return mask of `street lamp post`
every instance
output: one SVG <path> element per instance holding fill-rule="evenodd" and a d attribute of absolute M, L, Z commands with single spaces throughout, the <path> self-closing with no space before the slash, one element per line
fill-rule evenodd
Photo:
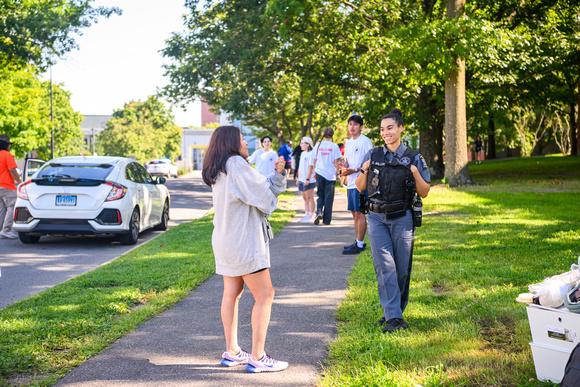
<path fill-rule="evenodd" d="M 52 75 L 52 66 L 50 66 L 50 93 L 51 111 L 50 115 L 51 123 L 51 159 L 54 159 L 54 134 L 53 113 L 53 96 Z"/>

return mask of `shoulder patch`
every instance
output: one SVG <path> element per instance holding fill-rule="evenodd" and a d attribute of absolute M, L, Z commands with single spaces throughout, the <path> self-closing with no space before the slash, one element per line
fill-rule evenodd
<path fill-rule="evenodd" d="M 421 154 L 419 158 L 422 164 L 423 168 L 428 168 L 425 160 Z"/>

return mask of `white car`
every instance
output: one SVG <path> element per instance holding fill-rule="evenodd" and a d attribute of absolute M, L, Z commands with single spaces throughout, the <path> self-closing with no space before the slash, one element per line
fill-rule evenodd
<path fill-rule="evenodd" d="M 169 159 L 157 159 L 149 161 L 145 165 L 147 171 L 153 176 L 161 176 L 170 177 L 172 176 L 176 178 L 178 177 L 178 167 L 172 163 Z"/>
<path fill-rule="evenodd" d="M 152 178 L 141 164 L 130 158 L 91 156 L 58 157 L 46 163 L 33 174 L 31 179 L 20 184 L 17 190 L 18 198 L 15 206 L 13 227 L 22 243 L 37 243 L 42 235 L 81 235 L 118 234 L 122 244 L 132 245 L 136 243 L 140 232 L 149 228 L 165 230 L 168 224 L 170 199 L 169 190 L 164 186 L 165 178 Z"/>

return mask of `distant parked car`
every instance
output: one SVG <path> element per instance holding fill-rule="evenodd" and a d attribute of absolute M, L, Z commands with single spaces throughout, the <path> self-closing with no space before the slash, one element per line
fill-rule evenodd
<path fill-rule="evenodd" d="M 170 177 L 172 176 L 176 178 L 178 177 L 178 167 L 172 163 L 169 159 L 156 159 L 146 163 L 145 166 L 148 172 L 153 176 L 161 176 Z"/>
<path fill-rule="evenodd" d="M 118 234 L 122 244 L 131 245 L 136 243 L 140 232 L 149 228 L 163 230 L 168 228 L 170 197 L 164 178 L 152 178 L 143 165 L 130 158 L 93 156 L 75 156 L 54 159 L 46 163 L 33 174 L 31 179 L 24 182 L 18 186 L 13 229 L 19 233 L 20 240 L 24 243 L 37 243 L 42 235 L 79 235 Z"/>

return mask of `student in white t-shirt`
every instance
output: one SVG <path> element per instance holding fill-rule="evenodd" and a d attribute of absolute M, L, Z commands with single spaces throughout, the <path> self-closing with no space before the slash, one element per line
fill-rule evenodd
<path fill-rule="evenodd" d="M 332 142 L 334 131 L 330 126 L 324 129 L 323 140 L 316 145 L 313 150 L 313 169 L 316 174 L 317 196 L 317 205 L 316 216 L 314 220 L 314 224 L 318 225 L 322 219 L 324 225 L 329 225 L 332 218 L 332 210 L 334 198 L 335 184 L 338 168 L 338 163 L 339 159 L 342 155 L 337 145 Z"/>
<path fill-rule="evenodd" d="M 314 173 L 312 173 L 312 168 L 309 168 L 313 163 L 312 155 L 313 156 L 312 150 L 313 142 L 311 138 L 306 136 L 301 139 L 300 146 L 302 151 L 300 156 L 298 172 L 298 189 L 301 193 L 304 201 L 305 211 L 305 217 L 297 222 L 308 223 L 313 219 L 315 213 L 314 190 L 316 187 L 316 181 Z"/>
<path fill-rule="evenodd" d="M 275 151 L 271 150 L 272 142 L 272 138 L 269 136 L 265 136 L 260 139 L 261 144 L 263 148 L 258 149 L 250 156 L 248 160 L 250 164 L 255 164 L 255 169 L 262 175 L 267 177 L 274 172 L 275 168 L 275 163 L 278 159 L 278 155 Z"/>
<path fill-rule="evenodd" d="M 356 187 L 355 181 L 360 172 L 363 160 L 368 151 L 374 148 L 371 140 L 362 133 L 364 122 L 363 118 L 359 115 L 352 115 L 348 120 L 348 128 L 350 139 L 346 144 L 345 151 L 346 162 L 344 167 L 346 168 L 342 174 L 347 177 L 347 194 L 348 204 L 347 208 L 352 214 L 354 219 L 356 238 L 355 243 L 344 247 L 343 254 L 358 254 L 366 248 L 364 241 L 367 225 L 365 215 L 360 212 L 359 192 Z"/>

